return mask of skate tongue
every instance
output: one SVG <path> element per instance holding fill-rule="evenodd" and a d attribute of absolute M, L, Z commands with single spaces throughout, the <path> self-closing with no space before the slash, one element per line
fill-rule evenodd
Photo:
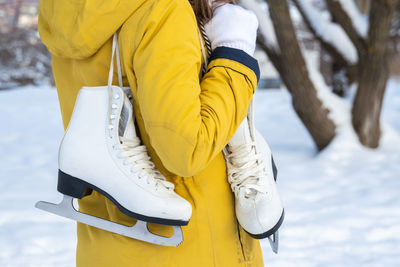
<path fill-rule="evenodd" d="M 252 142 L 251 136 L 250 133 L 248 121 L 247 118 L 247 116 L 239 126 L 231 140 L 229 141 L 229 145 L 231 146 L 235 146 L 244 144 Z"/>
<path fill-rule="evenodd" d="M 132 106 L 127 97 L 124 97 L 124 103 L 122 108 L 121 113 L 119 124 L 119 136 L 128 139 L 134 139 L 136 136 L 137 138 L 133 115 L 133 110 Z"/>

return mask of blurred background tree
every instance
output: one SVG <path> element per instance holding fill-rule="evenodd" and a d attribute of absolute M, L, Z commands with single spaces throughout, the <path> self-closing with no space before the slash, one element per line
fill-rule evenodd
<path fill-rule="evenodd" d="M 359 140 L 364 146 L 372 148 L 378 147 L 381 134 L 380 125 L 380 115 L 385 88 L 392 69 L 399 68 L 399 17 L 400 10 L 398 0 L 293 0 L 241 0 L 243 5 L 254 10 L 259 18 L 260 28 L 258 42 L 259 46 L 268 56 L 292 96 L 293 107 L 312 137 L 319 150 L 324 149 L 333 139 L 340 128 L 345 128 L 350 120 Z M 312 34 L 314 42 L 319 43 L 321 60 L 320 68 L 311 62 L 305 51 L 302 35 L 304 28 Z M 345 96 L 353 86 L 356 90 L 351 110 L 343 110 L 343 104 L 337 96 Z M 301 23 L 293 23 L 293 17 L 300 16 Z"/>
<path fill-rule="evenodd" d="M 37 29 L 38 0 L 0 0 L 0 89 L 7 89 L 30 84 L 54 84 L 52 77 L 50 54 L 40 40 Z"/>

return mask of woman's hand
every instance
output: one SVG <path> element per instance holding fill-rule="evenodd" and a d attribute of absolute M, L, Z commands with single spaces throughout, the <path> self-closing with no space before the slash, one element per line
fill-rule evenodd
<path fill-rule="evenodd" d="M 206 33 L 210 40 L 213 51 L 217 47 L 223 46 L 233 48 L 240 49 L 253 56 L 256 44 L 258 21 L 256 15 L 252 12 L 237 5 L 227 4 L 223 4 L 215 9 L 213 18 L 205 26 Z"/>

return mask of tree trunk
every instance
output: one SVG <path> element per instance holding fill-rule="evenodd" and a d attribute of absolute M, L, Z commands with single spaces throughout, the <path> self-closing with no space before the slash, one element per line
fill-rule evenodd
<path fill-rule="evenodd" d="M 353 104 L 352 115 L 352 123 L 354 128 L 358 135 L 360 142 L 364 145 L 371 148 L 375 148 L 379 145 L 380 133 L 380 116 L 383 98 L 389 73 L 389 60 L 388 56 L 389 32 L 391 26 L 394 10 L 396 0 L 375 0 L 371 2 L 370 17 L 370 26 L 368 34 L 367 51 L 361 59 L 360 66 L 364 66 L 360 70 L 360 78 L 357 93 Z"/>
<path fill-rule="evenodd" d="M 310 79 L 307 67 L 300 49 L 293 24 L 289 12 L 287 0 L 268 0 L 271 18 L 273 22 L 278 43 L 282 52 L 278 55 L 279 59 L 272 60 L 281 77 L 291 94 L 294 108 L 296 112 L 308 130 L 320 151 L 329 144 L 335 135 L 335 125 L 328 117 L 329 110 L 323 107 L 322 102 L 318 99 L 316 90 L 313 83 Z"/>
<path fill-rule="evenodd" d="M 14 15 L 11 22 L 11 31 L 17 28 L 19 23 L 20 12 L 21 10 L 22 0 L 18 0 L 15 4 L 14 11 Z"/>

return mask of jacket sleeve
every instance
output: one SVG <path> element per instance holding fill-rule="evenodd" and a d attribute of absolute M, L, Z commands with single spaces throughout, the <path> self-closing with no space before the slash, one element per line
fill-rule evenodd
<path fill-rule="evenodd" d="M 224 148 L 247 113 L 248 107 L 256 87 L 259 74 L 258 64 L 256 60 L 241 50 L 224 47 L 218 48 L 213 52 L 205 76 L 199 81 L 199 74 L 201 67 L 201 49 L 196 20 L 188 0 L 173 0 L 164 5 L 158 4 L 151 12 L 149 21 L 135 52 L 133 60 L 135 74 L 137 81 L 137 101 L 143 118 L 146 131 L 150 138 L 150 142 L 165 167 L 174 174 L 185 177 L 192 176 L 203 170 L 214 157 Z"/>

